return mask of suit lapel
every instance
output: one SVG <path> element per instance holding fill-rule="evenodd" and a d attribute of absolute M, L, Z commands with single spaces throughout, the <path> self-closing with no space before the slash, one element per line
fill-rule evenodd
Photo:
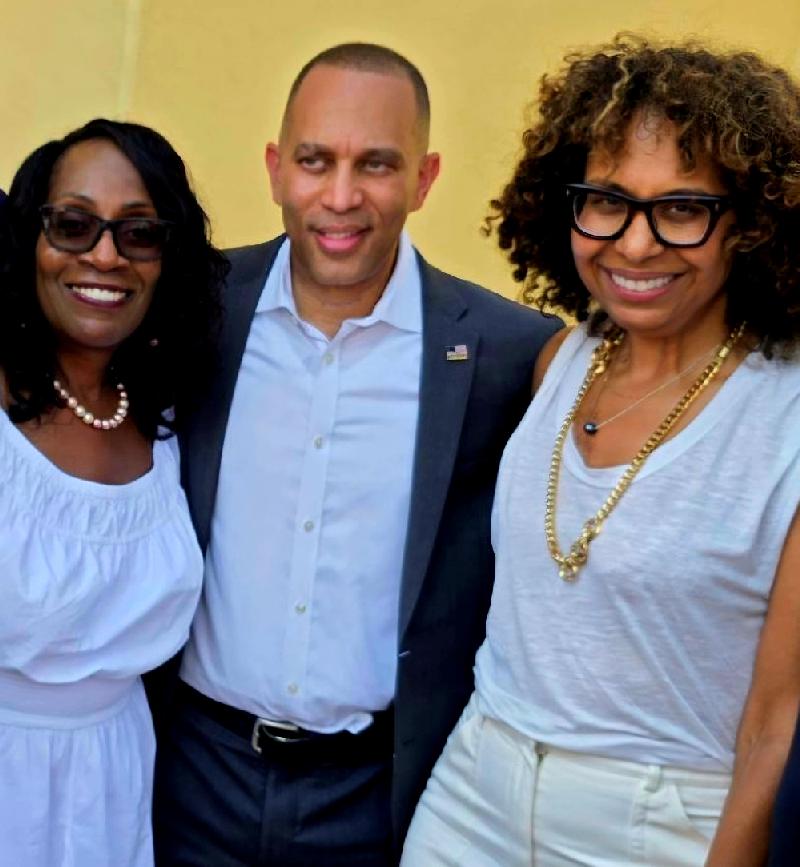
<path fill-rule="evenodd" d="M 433 547 L 449 486 L 462 429 L 464 414 L 470 391 L 478 349 L 479 335 L 461 321 L 467 309 L 466 304 L 447 276 L 428 265 L 419 257 L 423 302 L 423 346 L 418 424 L 415 452 L 413 479 L 400 599 L 399 636 L 404 634 L 420 592 Z M 447 360 L 448 347 L 456 349 L 455 356 L 462 354 L 462 345 L 469 356 L 464 360 Z"/>
<path fill-rule="evenodd" d="M 217 374 L 212 381 L 207 398 L 196 414 L 182 444 L 182 474 L 196 531 L 203 551 L 207 547 L 218 481 L 222 450 L 233 395 L 252 320 L 268 273 L 283 239 L 279 239 L 241 251 L 235 260 L 236 270 L 231 276 L 224 297 L 225 303 L 223 327 L 221 332 Z"/>
<path fill-rule="evenodd" d="M 423 298 L 423 346 L 418 427 L 400 601 L 400 635 L 404 633 L 420 591 L 433 547 L 452 474 L 478 350 L 479 335 L 461 321 L 468 308 L 447 277 L 419 258 Z M 252 319 L 267 275 L 283 238 L 246 250 L 226 294 L 225 317 L 220 343 L 219 368 L 206 400 L 182 439 L 183 480 L 201 547 L 207 547 L 218 481 L 222 449 L 234 390 Z M 447 349 L 464 345 L 469 355 L 466 360 L 447 360 Z"/>

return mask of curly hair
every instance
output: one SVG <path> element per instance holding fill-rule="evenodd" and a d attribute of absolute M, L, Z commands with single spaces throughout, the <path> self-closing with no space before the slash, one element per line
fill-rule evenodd
<path fill-rule="evenodd" d="M 12 182 L 4 210 L 6 241 L 0 249 L 0 297 L 4 314 L 0 318 L 0 368 L 4 372 L 10 398 L 9 417 L 16 423 L 38 418 L 60 403 L 52 385 L 57 368 L 56 336 L 41 310 L 36 293 L 36 245 L 42 229 L 39 208 L 48 201 L 51 179 L 60 159 L 69 148 L 83 141 L 102 139 L 110 141 L 130 160 L 142 179 L 159 217 L 175 224 L 161 259 L 161 270 L 150 307 L 138 328 L 116 348 L 106 371 L 106 383 L 124 382 L 130 398 L 130 417 L 148 440 L 169 435 L 178 429 L 200 394 L 214 357 L 214 346 L 221 316 L 221 286 L 229 267 L 225 257 L 211 244 L 208 219 L 190 187 L 184 163 L 166 139 L 149 127 L 99 118 L 37 149 L 23 161 Z"/>
<path fill-rule="evenodd" d="M 613 158 L 621 154 L 630 122 L 641 111 L 661 117 L 673 123 L 683 167 L 691 171 L 699 157 L 709 159 L 719 172 L 733 203 L 735 220 L 724 243 L 733 260 L 725 287 L 727 324 L 734 328 L 746 320 L 749 337 L 768 358 L 779 345 L 785 353 L 793 351 L 800 340 L 800 90 L 784 70 L 769 65 L 753 53 L 714 53 L 698 45 L 658 46 L 631 34 L 620 34 L 609 44 L 587 52 L 568 55 L 560 73 L 540 79 L 537 119 L 523 134 L 524 153 L 502 195 L 491 202 L 492 213 L 487 219 L 487 231 L 495 228 L 500 248 L 507 251 L 515 279 L 523 284 L 526 302 L 557 308 L 583 321 L 590 317 L 590 294 L 578 276 L 571 252 L 564 184 L 583 181 L 589 151 L 598 151 Z M 608 320 L 602 311 L 591 313 L 590 327 L 597 333 Z"/>

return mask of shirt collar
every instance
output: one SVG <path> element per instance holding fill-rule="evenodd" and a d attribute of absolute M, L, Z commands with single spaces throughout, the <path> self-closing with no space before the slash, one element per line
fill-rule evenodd
<path fill-rule="evenodd" d="M 421 333 L 422 329 L 421 294 L 421 280 L 417 258 L 408 234 L 404 231 L 400 237 L 396 264 L 385 290 L 370 314 L 356 321 L 363 327 L 382 321 L 398 329 Z M 281 245 L 268 275 L 255 312 L 260 313 L 282 309 L 299 319 L 291 287 L 290 244 L 288 237 Z"/>

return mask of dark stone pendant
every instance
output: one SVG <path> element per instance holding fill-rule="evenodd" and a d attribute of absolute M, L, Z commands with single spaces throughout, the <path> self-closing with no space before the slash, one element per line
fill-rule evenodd
<path fill-rule="evenodd" d="M 593 422 L 587 422 L 583 424 L 583 429 L 585 433 L 592 436 L 596 434 L 598 430 L 598 425 Z"/>

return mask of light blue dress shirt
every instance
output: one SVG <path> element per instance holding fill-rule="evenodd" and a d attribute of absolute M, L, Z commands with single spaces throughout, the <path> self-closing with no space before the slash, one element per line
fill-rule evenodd
<path fill-rule="evenodd" d="M 223 450 L 202 597 L 182 666 L 182 679 L 210 697 L 269 719 L 289 721 L 318 732 L 357 731 L 369 724 L 371 712 L 385 708 L 393 698 L 397 662 L 399 593 L 411 490 L 418 407 L 422 343 L 421 284 L 416 256 L 407 235 L 402 235 L 395 271 L 370 316 L 345 321 L 332 339 L 298 317 L 291 287 L 290 242 L 282 244 L 257 305 L 235 390 Z"/>

